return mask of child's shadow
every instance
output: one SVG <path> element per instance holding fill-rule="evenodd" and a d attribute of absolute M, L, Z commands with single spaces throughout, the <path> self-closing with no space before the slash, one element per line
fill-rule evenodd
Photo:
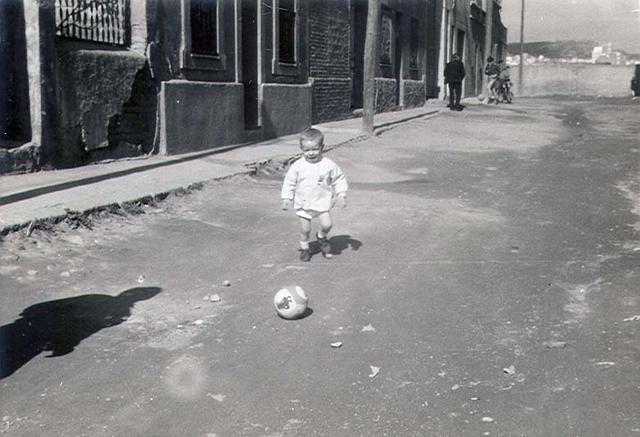
<path fill-rule="evenodd" d="M 356 251 L 362 246 L 362 242 L 358 240 L 354 239 L 349 235 L 337 235 L 329 238 L 331 246 L 331 255 L 339 255 L 348 248 L 351 248 L 351 250 Z M 316 242 L 312 249 L 312 253 L 315 254 L 320 252 L 320 247 Z"/>

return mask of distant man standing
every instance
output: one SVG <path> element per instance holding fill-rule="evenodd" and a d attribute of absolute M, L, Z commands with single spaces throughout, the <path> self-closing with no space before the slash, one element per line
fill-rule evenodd
<path fill-rule="evenodd" d="M 453 54 L 451 61 L 446 64 L 444 73 L 445 83 L 448 84 L 449 92 L 449 104 L 450 110 L 462 111 L 462 107 L 460 103 L 462 88 L 462 82 L 466 74 L 464 64 L 462 63 L 458 54 Z"/>

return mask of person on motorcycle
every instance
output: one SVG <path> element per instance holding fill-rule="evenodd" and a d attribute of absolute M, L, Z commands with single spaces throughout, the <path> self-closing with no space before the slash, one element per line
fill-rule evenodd
<path fill-rule="evenodd" d="M 487 77 L 487 94 L 484 103 L 489 103 L 492 99 L 497 101 L 497 95 L 495 87 L 495 83 L 497 79 L 500 72 L 498 66 L 494 61 L 494 57 L 490 56 L 487 59 L 487 64 L 484 72 Z"/>
<path fill-rule="evenodd" d="M 511 89 L 512 84 L 510 78 L 510 65 L 504 64 L 499 75 L 500 87 L 498 92 L 503 102 L 511 103 L 513 96 Z"/>

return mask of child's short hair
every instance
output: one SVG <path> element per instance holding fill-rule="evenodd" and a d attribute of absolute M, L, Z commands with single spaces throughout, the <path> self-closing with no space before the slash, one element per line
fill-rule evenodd
<path fill-rule="evenodd" d="M 304 141 L 309 142 L 313 141 L 322 145 L 324 140 L 324 136 L 320 130 L 313 128 L 309 128 L 300 133 L 300 145 Z"/>

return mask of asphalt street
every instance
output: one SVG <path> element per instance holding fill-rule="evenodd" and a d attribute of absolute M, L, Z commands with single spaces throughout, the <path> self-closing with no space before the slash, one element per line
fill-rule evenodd
<path fill-rule="evenodd" d="M 316 254 L 308 264 L 298 261 L 297 217 L 280 209 L 281 168 L 263 168 L 258 174 L 217 181 L 126 215 L 104 214 L 48 229 L 9 234 L 0 241 L 0 344 L 5 345 L 0 378 L 0 434 L 15 436 L 479 436 L 640 436 L 640 144 L 639 101 L 627 99 L 524 99 L 509 105 L 471 107 L 389 127 L 376 137 L 338 147 L 327 155 L 343 168 L 350 184 L 347 209 L 333 211 L 332 260 Z M 273 295 L 286 285 L 300 285 L 311 299 L 309 315 L 290 322 L 275 315 Z"/>

